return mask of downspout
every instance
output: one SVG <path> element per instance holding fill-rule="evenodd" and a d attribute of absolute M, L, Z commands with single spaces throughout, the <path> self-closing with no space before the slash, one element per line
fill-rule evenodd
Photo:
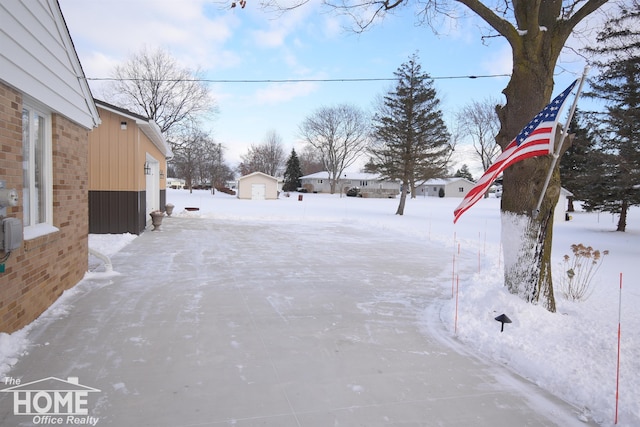
<path fill-rule="evenodd" d="M 135 152 L 134 157 L 136 160 L 136 166 L 134 166 L 137 171 L 135 174 L 135 186 L 134 190 L 137 194 L 137 211 L 139 215 L 141 209 L 140 202 L 140 189 L 142 186 L 139 173 L 140 148 L 140 134 L 141 130 L 136 120 L 135 146 Z M 145 219 L 145 229 L 146 227 L 146 207 L 145 209 L 144 217 Z M 147 178 L 143 174 L 143 179 Z M 143 169 L 145 164 L 143 161 Z M 146 163 L 146 156 L 145 161 Z"/>
<path fill-rule="evenodd" d="M 91 248 L 89 248 L 89 253 L 103 261 L 105 266 L 105 272 L 112 272 L 113 270 L 112 264 L 110 258 L 107 256 Z"/>

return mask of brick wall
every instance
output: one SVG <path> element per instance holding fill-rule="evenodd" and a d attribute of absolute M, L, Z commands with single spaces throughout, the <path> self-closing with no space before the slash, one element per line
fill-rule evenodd
<path fill-rule="evenodd" d="M 88 131 L 61 116 L 52 114 L 53 188 L 53 225 L 60 230 L 25 242 L 23 247 L 12 252 L 11 256 L 5 264 L 5 272 L 0 274 L 0 332 L 13 332 L 32 322 L 61 295 L 63 291 L 72 287 L 81 280 L 87 269 L 88 252 L 88 190 L 87 183 Z M 22 197 L 22 102 L 20 94 L 0 83 L 0 180 L 5 180 L 8 188 L 16 188 Z M 7 209 L 7 215 L 22 219 L 21 200 L 19 206 Z"/>

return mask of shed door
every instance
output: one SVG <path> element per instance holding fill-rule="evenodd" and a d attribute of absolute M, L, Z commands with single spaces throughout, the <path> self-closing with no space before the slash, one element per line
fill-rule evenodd
<path fill-rule="evenodd" d="M 266 192 L 266 185 L 264 184 L 252 184 L 252 188 L 251 186 L 252 192 L 251 191 L 252 196 L 251 199 L 254 200 L 265 200 Z"/>

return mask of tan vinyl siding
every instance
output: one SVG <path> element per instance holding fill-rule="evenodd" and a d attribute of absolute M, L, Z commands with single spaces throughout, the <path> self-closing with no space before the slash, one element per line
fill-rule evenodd
<path fill-rule="evenodd" d="M 100 108 L 101 125 L 92 131 L 89 138 L 89 190 L 94 191 L 145 191 L 146 182 L 144 172 L 144 168 L 147 152 L 159 162 L 159 168 L 166 174 L 166 158 L 160 151 L 138 127 L 134 119 Z M 160 179 L 160 189 L 166 189 L 166 175 L 164 179 Z M 121 129 L 121 122 L 127 122 L 126 130 Z"/>
<path fill-rule="evenodd" d="M 136 142 L 138 130 L 133 123 L 127 125 L 127 130 L 121 130 L 120 123 L 127 120 L 115 114 L 104 110 L 99 110 L 102 122 L 100 126 L 92 131 L 90 136 L 89 153 L 90 164 L 89 169 L 89 190 L 134 191 L 140 190 L 140 181 L 136 176 L 135 164 L 137 157 Z M 142 172 L 144 162 L 141 162 L 138 169 Z"/>

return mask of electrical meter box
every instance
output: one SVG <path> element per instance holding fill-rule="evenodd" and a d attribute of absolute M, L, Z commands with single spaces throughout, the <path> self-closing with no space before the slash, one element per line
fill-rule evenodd
<path fill-rule="evenodd" d="M 22 221 L 16 218 L 10 217 L 7 218 L 3 218 L 0 225 L 0 250 L 7 252 L 20 248 L 23 241 L 23 230 Z"/>

